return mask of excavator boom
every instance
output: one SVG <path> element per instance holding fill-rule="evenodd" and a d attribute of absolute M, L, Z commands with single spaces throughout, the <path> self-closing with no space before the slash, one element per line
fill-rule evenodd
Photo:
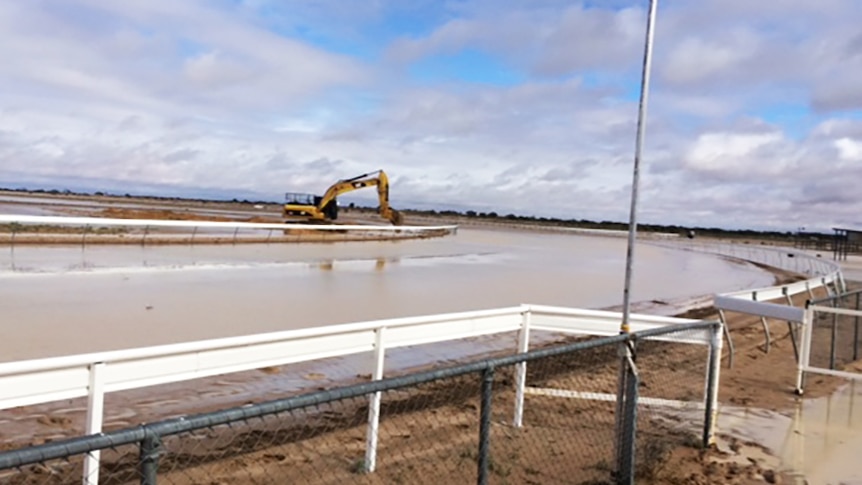
<path fill-rule="evenodd" d="M 377 186 L 379 205 L 379 212 L 381 216 L 388 220 L 394 225 L 401 225 L 403 219 L 401 214 L 389 206 L 389 179 L 383 170 L 378 170 L 347 179 L 340 180 L 328 188 L 322 197 L 309 194 L 287 194 L 283 214 L 286 219 L 292 219 L 303 218 L 311 222 L 325 222 L 334 220 L 338 218 L 337 197 L 342 194 L 367 187 Z"/>

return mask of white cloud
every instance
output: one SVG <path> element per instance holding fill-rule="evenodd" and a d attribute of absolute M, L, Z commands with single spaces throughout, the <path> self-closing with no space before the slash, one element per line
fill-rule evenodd
<path fill-rule="evenodd" d="M 721 43 L 710 41 L 695 37 L 683 39 L 681 43 L 673 46 L 664 66 L 666 80 L 675 83 L 693 83 L 721 75 L 727 71 L 740 68 L 742 62 L 753 57 L 755 48 L 754 40 L 749 38 L 744 39 L 736 38 L 730 43 Z"/>
<path fill-rule="evenodd" d="M 777 172 L 783 167 L 777 166 L 764 166 L 761 159 L 757 155 L 758 151 L 782 141 L 781 133 L 742 134 L 734 133 L 707 133 L 699 136 L 690 149 L 686 157 L 687 165 L 696 170 L 728 172 L 747 170 Z"/>
<path fill-rule="evenodd" d="M 845 137 L 834 141 L 834 145 L 838 149 L 840 158 L 846 161 L 862 161 L 862 141 L 858 141 Z"/>
<path fill-rule="evenodd" d="M 48 8 L 34 2 L 5 2 L 0 9 L 0 177 L 81 178 L 136 184 L 174 183 L 178 192 L 202 187 L 254 191 L 276 199 L 286 190 L 321 191 L 335 179 L 383 167 L 393 178 L 393 199 L 407 205 L 441 201 L 501 212 L 537 213 L 565 217 L 621 220 L 627 217 L 645 3 L 623 0 L 587 5 L 554 0 L 434 2 L 273 2 L 257 0 L 238 3 L 72 0 Z M 862 211 L 853 181 L 862 177 L 861 60 L 858 24 L 862 3 L 850 0 L 755 2 L 747 0 L 707 0 L 663 3 L 659 11 L 654 78 L 642 176 L 645 221 L 707 225 L 832 224 Z M 456 54 L 465 49 L 482 52 L 518 76 L 506 85 L 411 78 L 410 67 L 432 56 Z M 388 22 L 392 15 L 412 17 L 397 26 Z"/>

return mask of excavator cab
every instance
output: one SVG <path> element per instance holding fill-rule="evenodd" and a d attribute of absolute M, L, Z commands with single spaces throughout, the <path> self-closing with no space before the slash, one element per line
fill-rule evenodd
<path fill-rule="evenodd" d="M 321 207 L 323 200 L 323 196 L 306 193 L 289 193 L 285 193 L 284 217 L 291 217 L 289 216 L 305 218 L 313 220 L 321 219 L 318 214 L 322 213 L 326 219 L 332 220 L 336 220 L 338 216 L 338 210 L 337 199 L 333 198 Z"/>

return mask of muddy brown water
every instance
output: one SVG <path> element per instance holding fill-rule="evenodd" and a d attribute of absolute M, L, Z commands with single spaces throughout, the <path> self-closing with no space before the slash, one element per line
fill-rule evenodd
<path fill-rule="evenodd" d="M 760 460 L 766 465 L 789 473 L 795 479 L 794 483 L 817 485 L 839 484 L 852 485 L 862 484 L 862 467 L 859 463 L 858 451 L 862 445 L 862 383 L 851 382 L 830 395 L 819 398 L 802 400 L 792 409 L 782 412 L 753 408 L 728 405 L 720 405 L 718 427 L 720 435 L 719 448 L 728 448 L 728 437 L 745 442 L 756 443 L 765 448 L 769 455 L 765 455 L 761 449 L 754 447 L 748 448 L 741 458 L 744 462 L 748 458 Z M 701 416 L 696 412 L 687 415 L 693 428 L 699 425 Z"/>
<path fill-rule="evenodd" d="M 0 305 L 6 324 L 0 326 L 0 361 L 8 361 L 205 339 L 377 319 L 497 307 L 529 303 L 598 308 L 618 305 L 621 297 L 625 248 L 625 238 L 461 229 L 456 236 L 430 240 L 320 244 L 263 244 L 228 246 L 89 246 L 4 248 L 0 261 Z M 325 367 L 301 365 L 286 374 L 244 373 L 217 377 L 199 387 L 177 384 L 108 395 L 106 427 L 133 425 L 157 410 L 160 416 L 189 413 L 188 403 L 204 399 L 211 405 L 231 405 L 284 391 L 330 385 L 363 372 L 363 355 L 331 360 Z M 634 301 L 668 300 L 772 284 L 773 276 L 759 268 L 706 255 L 639 244 L 633 289 Z M 840 457 L 849 448 L 835 444 L 860 436 L 830 433 L 833 445 L 827 450 L 810 451 L 822 434 L 809 424 L 804 447 L 807 462 L 787 455 L 788 444 L 771 444 L 792 430 L 791 417 L 723 408 L 721 426 L 763 442 L 791 468 L 812 477 L 830 479 L 834 467 L 813 468 L 828 457 Z M 85 401 L 78 400 L 0 413 L 5 440 L 50 439 L 73 433 L 81 426 Z M 492 351 L 514 346 L 513 334 L 501 339 L 467 341 L 395 351 L 387 356 L 387 368 L 420 366 L 479 351 Z M 39 425 L 35 432 L 32 423 L 51 416 L 69 417 L 59 424 Z M 762 421 L 733 421 L 741 414 Z M 779 427 L 785 434 L 756 431 Z M 841 478 L 856 478 L 847 472 Z"/>
<path fill-rule="evenodd" d="M 133 246 L 5 247 L 0 254 L 0 309 L 7 323 L 0 328 L 0 361 L 7 361 L 162 344 L 388 318 L 502 307 L 526 303 L 595 308 L 618 305 L 621 299 L 625 248 L 625 238 L 460 229 L 456 236 L 427 240 L 317 244 L 256 244 L 229 246 Z M 773 276 L 758 268 L 710 256 L 641 244 L 638 248 L 633 287 L 634 301 L 664 300 L 771 284 Z"/>

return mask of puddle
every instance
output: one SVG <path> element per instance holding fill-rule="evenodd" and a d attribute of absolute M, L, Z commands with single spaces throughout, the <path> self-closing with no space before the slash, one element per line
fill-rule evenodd
<path fill-rule="evenodd" d="M 738 439 L 757 443 L 770 450 L 779 463 L 778 468 L 798 477 L 802 483 L 813 485 L 842 484 L 847 485 L 862 484 L 862 464 L 859 457 L 859 451 L 862 447 L 862 384 L 852 382 L 832 395 L 824 398 L 805 400 L 787 415 L 769 411 L 730 407 L 721 407 L 718 423 L 720 434 L 733 436 Z"/>

